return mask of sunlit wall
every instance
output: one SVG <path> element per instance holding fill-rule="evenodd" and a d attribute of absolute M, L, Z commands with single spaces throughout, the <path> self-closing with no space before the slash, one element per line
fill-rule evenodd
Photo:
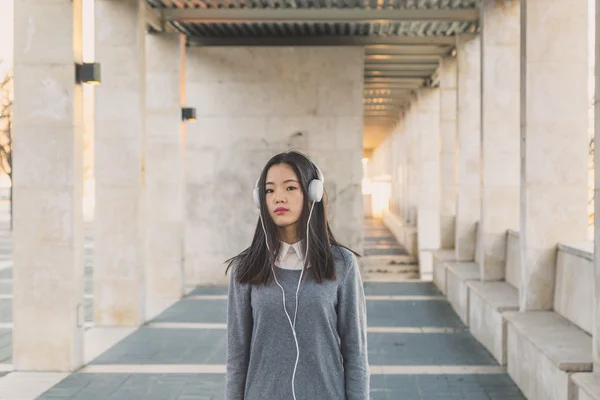
<path fill-rule="evenodd" d="M 389 137 L 375 150 L 370 157 L 363 160 L 363 194 L 367 200 L 365 203 L 370 205 L 370 215 L 374 218 L 381 218 L 384 212 L 390 211 L 391 189 L 392 154 L 391 152 L 390 139 Z"/>

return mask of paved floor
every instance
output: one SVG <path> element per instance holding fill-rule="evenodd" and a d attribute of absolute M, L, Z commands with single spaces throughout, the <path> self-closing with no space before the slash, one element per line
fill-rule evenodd
<path fill-rule="evenodd" d="M 381 279 L 381 272 L 375 280 L 367 270 L 364 277 L 367 300 L 369 359 L 372 371 L 371 400 L 444 400 L 448 399 L 491 400 L 518 400 L 525 399 L 503 369 L 499 367 L 489 353 L 473 338 L 438 290 L 429 282 L 419 282 L 395 273 L 386 281 Z M 168 400 L 224 400 L 225 361 L 226 287 L 200 287 L 98 356 L 83 370 L 60 379 L 36 399 L 117 400 L 153 399 Z M 372 220 L 367 223 L 368 238 L 365 251 L 367 263 L 377 262 L 378 258 L 403 257 L 406 253 L 380 222 Z M 10 363 L 10 329 L 1 329 L 0 334 L 0 363 Z M 91 269 L 88 265 L 87 280 L 91 280 Z M 3 270 L 1 275 L 8 279 L 10 273 Z M 0 389 L 3 380 L 9 379 L 10 375 L 0 378 Z M 0 310 L 6 320 L 10 314 Z M 14 399 L 0 394 L 0 399 Z M 91 284 L 87 291 L 91 295 Z"/>
<path fill-rule="evenodd" d="M 365 256 L 386 255 L 408 255 L 408 253 L 404 247 L 400 245 L 381 221 L 376 219 L 367 218 L 364 222 L 365 236 Z"/>

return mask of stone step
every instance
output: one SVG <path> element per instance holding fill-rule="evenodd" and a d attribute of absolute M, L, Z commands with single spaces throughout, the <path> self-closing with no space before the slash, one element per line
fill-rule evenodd
<path fill-rule="evenodd" d="M 414 256 L 406 255 L 375 255 L 371 256 L 365 256 L 360 259 L 366 265 L 373 265 L 377 264 L 390 265 L 400 265 L 415 264 L 418 262 Z"/>
<path fill-rule="evenodd" d="M 414 273 L 418 273 L 419 269 L 416 265 L 396 266 L 379 266 L 365 265 L 365 271 L 371 273 L 382 273 L 399 274 Z"/>
<path fill-rule="evenodd" d="M 378 273 L 366 273 L 364 277 L 364 282 L 421 282 L 420 278 L 418 273 L 400 274 Z"/>
<path fill-rule="evenodd" d="M 578 387 L 578 392 L 579 400 L 600 400 L 600 372 L 595 372 L 593 373 L 577 373 L 572 375 L 572 379 Z"/>
<path fill-rule="evenodd" d="M 419 269 L 416 258 L 414 256 L 402 255 L 374 255 L 372 256 L 366 256 L 361 258 L 361 262 L 364 266 L 364 270 L 367 274 L 381 276 L 381 277 L 386 275 L 402 279 L 419 279 Z"/>

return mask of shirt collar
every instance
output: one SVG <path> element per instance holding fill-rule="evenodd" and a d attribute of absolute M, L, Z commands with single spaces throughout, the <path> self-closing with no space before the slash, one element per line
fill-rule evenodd
<path fill-rule="evenodd" d="M 279 260 L 283 260 L 286 255 L 291 251 L 294 251 L 299 258 L 303 259 L 302 249 L 301 248 L 303 241 L 304 240 L 301 240 L 293 244 L 289 244 L 282 241 L 281 243 L 281 247 L 279 255 Z"/>

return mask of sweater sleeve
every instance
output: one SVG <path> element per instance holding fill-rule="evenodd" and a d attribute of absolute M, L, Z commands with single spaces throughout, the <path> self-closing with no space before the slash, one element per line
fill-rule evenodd
<path fill-rule="evenodd" d="M 341 345 L 345 374 L 345 387 L 347 400 L 370 400 L 370 372 L 368 362 L 367 339 L 367 325 L 366 304 L 362 280 L 355 255 L 351 254 L 351 262 L 341 283 L 338 294 L 338 331 L 341 341 Z"/>
<path fill-rule="evenodd" d="M 232 267 L 230 271 L 230 280 L 228 294 L 227 335 L 226 368 L 226 387 L 225 400 L 244 400 L 245 385 L 249 361 L 253 322 L 251 304 L 250 285 L 237 283 L 234 278 L 235 271 Z"/>

